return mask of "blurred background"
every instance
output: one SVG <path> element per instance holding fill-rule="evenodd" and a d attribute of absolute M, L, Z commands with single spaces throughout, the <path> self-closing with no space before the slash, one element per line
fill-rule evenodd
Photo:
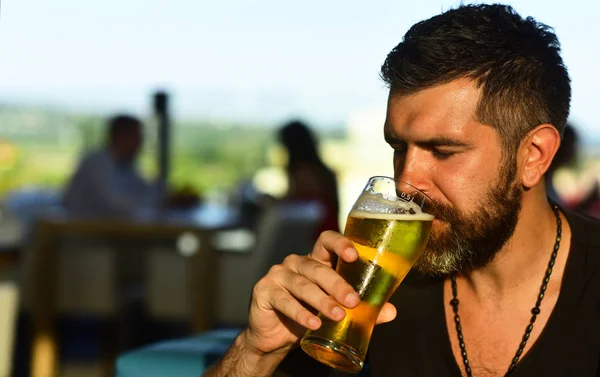
<path fill-rule="evenodd" d="M 101 376 L 114 374 L 114 361 L 121 353 L 163 340 L 179 338 L 216 328 L 238 328 L 244 325 L 249 289 L 271 264 L 281 260 L 289 252 L 307 252 L 319 230 L 343 227 L 347 212 L 369 176 L 392 174 L 392 152 L 382 138 L 387 91 L 378 75 L 383 60 L 412 24 L 459 4 L 455 1 L 314 1 L 295 2 L 238 0 L 204 1 L 142 1 L 9 0 L 1 2 L 0 23 L 0 376 Z M 522 16 L 530 15 L 555 28 L 563 47 L 563 57 L 572 78 L 573 95 L 569 146 L 549 175 L 549 195 L 566 206 L 599 217 L 598 182 L 600 175 L 600 123 L 597 118 L 596 92 L 600 82 L 594 68 L 600 57 L 600 44 L 595 42 L 598 6 L 586 0 L 558 1 L 508 0 Z M 84 174 L 100 181 L 102 161 L 83 174 L 90 154 L 112 151 L 108 129 L 118 113 L 137 119 L 142 137 L 127 165 L 114 190 L 126 190 L 121 183 L 133 177 L 156 189 L 158 199 L 105 213 L 69 211 L 67 194 Z M 294 152 L 293 139 L 315 144 L 314 151 Z M 80 189 L 90 201 L 101 184 Z M 121 164 L 110 160 L 112 174 L 122 174 Z"/>

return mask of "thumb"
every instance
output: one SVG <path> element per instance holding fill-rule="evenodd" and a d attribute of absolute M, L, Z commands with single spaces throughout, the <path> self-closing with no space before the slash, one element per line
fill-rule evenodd
<path fill-rule="evenodd" d="M 380 324 L 392 321 L 396 316 L 397 315 L 397 311 L 394 305 L 393 305 L 388 302 L 389 303 L 385 303 L 376 321 L 377 324 Z"/>

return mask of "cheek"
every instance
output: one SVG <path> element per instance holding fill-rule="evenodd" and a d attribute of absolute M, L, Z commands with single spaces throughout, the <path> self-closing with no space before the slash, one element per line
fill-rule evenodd
<path fill-rule="evenodd" d="M 464 170 L 458 167 L 454 168 L 446 167 L 448 168 L 439 169 L 436 173 L 433 180 L 434 185 L 439 191 L 439 195 L 441 196 L 440 201 L 450 204 L 453 207 L 459 207 L 463 199 L 470 196 L 472 187 L 467 183 L 470 182 L 470 177 L 466 175 Z"/>
<path fill-rule="evenodd" d="M 457 159 L 456 161 L 443 168 L 438 169 L 434 179 L 434 183 L 437 188 L 442 199 L 441 200 L 448 203 L 457 210 L 462 213 L 470 213 L 482 202 L 489 191 L 491 186 L 497 182 L 497 171 L 488 164 L 483 164 L 481 160 L 475 160 Z"/>

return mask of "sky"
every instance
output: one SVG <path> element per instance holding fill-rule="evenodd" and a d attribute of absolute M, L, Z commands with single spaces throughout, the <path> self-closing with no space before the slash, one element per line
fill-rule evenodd
<path fill-rule="evenodd" d="M 0 18 L 0 104 L 45 106 L 73 111 L 107 113 L 117 111 L 129 111 L 141 115 L 150 112 L 150 93 L 159 88 L 167 89 L 173 96 L 173 110 L 176 117 L 251 122 L 277 123 L 287 118 L 299 116 L 324 126 L 343 126 L 354 113 L 384 106 L 387 92 L 378 75 L 379 69 L 388 52 L 397 44 L 411 25 L 457 5 L 458 1 L 435 0 L 395 1 L 373 0 L 306 0 L 302 1 L 202 0 L 2 0 Z M 600 58 L 600 44 L 591 37 L 598 34 L 600 3 L 589 0 L 508 0 L 522 16 L 530 15 L 555 28 L 563 47 L 563 57 L 569 69 L 573 83 L 572 118 L 587 138 L 600 140 L 600 121 L 596 120 L 597 104 L 596 93 L 600 80 L 593 67 Z"/>

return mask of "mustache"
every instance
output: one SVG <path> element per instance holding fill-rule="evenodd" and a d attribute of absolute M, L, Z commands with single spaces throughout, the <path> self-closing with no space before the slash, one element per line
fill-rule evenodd
<path fill-rule="evenodd" d="M 440 221 L 452 223 L 459 221 L 462 217 L 455 208 L 450 205 L 446 203 L 440 202 L 442 201 L 432 199 L 433 204 L 434 204 L 433 208 L 429 210 L 430 214 L 434 215 L 435 219 Z"/>

